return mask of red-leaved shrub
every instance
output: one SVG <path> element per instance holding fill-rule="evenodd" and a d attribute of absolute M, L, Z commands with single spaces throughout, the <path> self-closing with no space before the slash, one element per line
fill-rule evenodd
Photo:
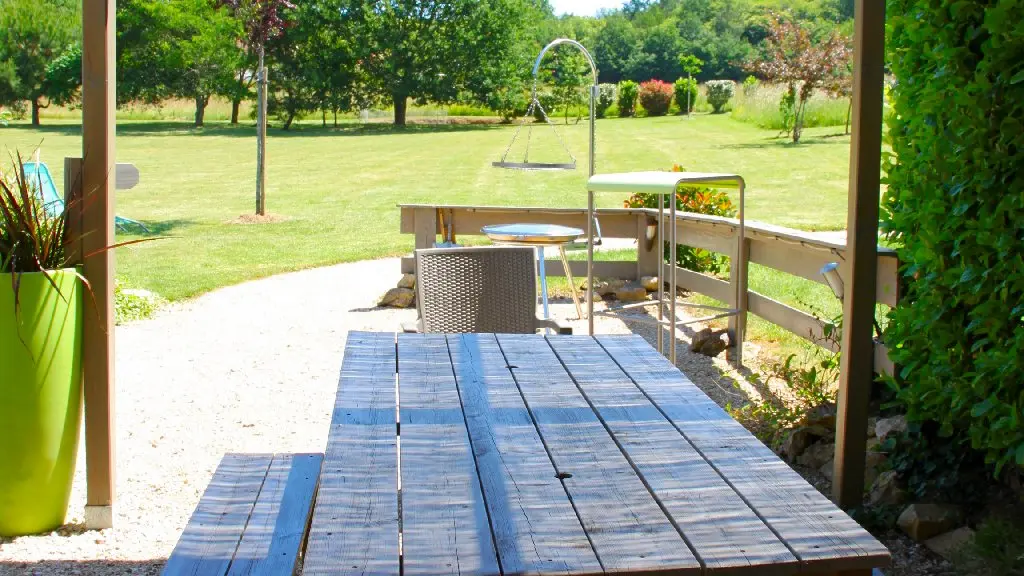
<path fill-rule="evenodd" d="M 639 97 L 640 102 L 648 116 L 663 116 L 667 114 L 674 94 L 673 88 L 671 84 L 658 80 L 650 80 L 640 84 Z"/>

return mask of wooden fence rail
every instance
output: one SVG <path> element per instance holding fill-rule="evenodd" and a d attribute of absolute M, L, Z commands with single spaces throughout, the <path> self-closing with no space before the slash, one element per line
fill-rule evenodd
<path fill-rule="evenodd" d="M 480 235 L 484 225 L 527 222 L 541 224 L 553 224 L 586 228 L 586 209 L 420 205 L 401 205 L 401 234 L 415 234 L 415 249 L 434 247 L 438 234 L 452 234 L 456 237 Z M 797 230 L 749 221 L 745 225 L 748 263 L 756 264 L 826 285 L 820 270 L 830 262 L 840 262 L 840 274 L 845 280 L 848 273 L 845 264 L 846 246 Z M 637 241 L 637 261 L 594 261 L 594 277 L 634 279 L 658 274 L 658 240 L 649 243 L 646 239 L 648 224 L 657 224 L 657 210 L 641 208 L 601 209 L 599 216 L 602 238 L 631 239 Z M 678 243 L 734 257 L 739 227 L 736 219 L 681 212 L 676 219 Z M 824 322 L 817 317 L 748 289 L 748 311 L 815 344 L 833 349 L 835 345 L 824 338 Z M 679 287 L 728 303 L 734 293 L 731 283 L 741 281 L 734 276 L 728 281 L 677 267 Z M 894 307 L 898 299 L 898 261 L 894 251 L 879 246 L 876 302 Z M 893 367 L 883 345 L 876 344 L 875 367 L 878 372 L 892 373 Z M 575 277 L 586 276 L 586 261 L 570 261 L 570 268 Z M 548 260 L 547 273 L 553 276 L 564 275 L 560 261 Z M 404 257 L 401 270 L 406 273 L 415 272 L 414 258 Z"/>

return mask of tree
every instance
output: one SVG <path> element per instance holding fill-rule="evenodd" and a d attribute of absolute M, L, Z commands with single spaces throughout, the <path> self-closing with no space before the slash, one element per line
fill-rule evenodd
<path fill-rule="evenodd" d="M 679 58 L 680 67 L 687 76 L 687 84 L 685 92 L 686 97 L 685 108 L 685 113 L 688 117 L 692 111 L 693 105 L 691 99 L 696 90 L 696 86 L 689 86 L 693 83 L 692 76 L 701 74 L 702 65 L 705 63 L 699 58 L 690 54 L 684 55 Z M 684 104 L 679 102 L 681 106 Z"/>
<path fill-rule="evenodd" d="M 282 35 L 289 22 L 285 14 L 296 6 L 288 0 L 220 0 L 241 24 L 244 31 L 243 42 L 249 53 L 255 52 L 257 59 L 257 171 L 256 194 L 256 214 L 265 216 L 265 160 L 267 81 L 267 71 L 264 60 L 267 42 Z"/>
<path fill-rule="evenodd" d="M 206 108 L 212 96 L 229 93 L 233 80 L 233 72 L 242 56 L 233 40 L 240 25 L 227 12 L 209 0 L 172 0 L 161 2 L 142 0 L 123 0 L 119 5 L 120 32 L 119 45 L 119 66 L 121 74 L 118 97 L 119 102 L 141 101 L 155 103 L 170 97 L 187 98 L 195 103 L 194 125 L 200 127 L 204 125 Z"/>
<path fill-rule="evenodd" d="M 348 13 L 356 24 L 360 62 L 371 82 L 370 87 L 375 93 L 390 99 L 394 107 L 394 124 L 405 126 L 408 101 L 448 103 L 454 101 L 461 90 L 486 84 L 485 76 L 495 72 L 496 63 L 514 54 L 527 19 L 522 16 L 531 9 L 531 3 L 524 0 L 349 0 Z"/>
<path fill-rule="evenodd" d="M 848 69 L 852 51 L 849 39 L 834 31 L 826 39 L 816 42 L 807 28 L 799 22 L 786 20 L 776 16 L 772 18 L 764 56 L 748 65 L 751 70 L 770 80 L 788 85 L 791 92 L 797 91 L 791 135 L 794 142 L 800 142 L 806 105 L 815 90 L 821 88 Z"/>
<path fill-rule="evenodd" d="M 54 86 L 47 82 L 47 70 L 50 64 L 80 43 L 80 11 L 75 0 L 1 0 L 0 5 L 0 105 L 17 106 L 20 101 L 29 101 L 31 105 L 32 124 L 38 126 L 40 122 L 40 110 L 49 106 L 54 94 Z"/>

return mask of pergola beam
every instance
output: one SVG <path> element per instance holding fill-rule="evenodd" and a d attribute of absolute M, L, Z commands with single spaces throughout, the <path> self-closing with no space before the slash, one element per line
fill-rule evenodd
<path fill-rule="evenodd" d="M 863 499 L 868 415 L 873 378 L 873 322 L 875 307 L 884 73 L 885 0 L 857 0 L 855 12 L 853 108 L 847 228 L 847 283 L 843 308 L 842 348 L 833 490 L 833 498 L 839 506 L 847 509 L 861 505 Z"/>
<path fill-rule="evenodd" d="M 87 481 L 86 526 L 92 530 L 112 527 L 115 494 L 114 409 L 114 253 L 106 248 L 114 244 L 115 111 L 115 0 L 82 0 L 83 45 L 82 68 L 82 235 L 83 273 L 90 283 L 95 299 L 88 298 L 83 321 L 83 363 Z"/>

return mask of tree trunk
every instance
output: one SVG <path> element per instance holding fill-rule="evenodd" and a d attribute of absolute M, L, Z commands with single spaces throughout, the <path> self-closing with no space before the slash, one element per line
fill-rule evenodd
<path fill-rule="evenodd" d="M 295 115 L 293 112 L 288 112 L 287 116 L 283 124 L 282 128 L 284 131 L 288 131 L 293 122 Z"/>
<path fill-rule="evenodd" d="M 338 125 L 338 119 L 337 117 L 338 111 L 336 107 L 333 111 L 333 124 L 336 129 Z"/>
<path fill-rule="evenodd" d="M 231 124 L 233 125 L 237 125 L 239 121 L 239 114 L 241 99 L 235 99 L 232 101 Z"/>
<path fill-rule="evenodd" d="M 322 108 L 322 128 L 326 128 L 327 124 L 326 119 L 326 108 Z"/>
<path fill-rule="evenodd" d="M 32 102 L 32 126 L 40 126 L 40 111 L 42 107 L 40 104 L 38 99 L 34 99 Z"/>
<path fill-rule="evenodd" d="M 394 126 L 406 126 L 407 104 L 407 96 L 405 95 L 393 94 L 394 118 Z"/>
<path fill-rule="evenodd" d="M 846 118 L 844 133 L 846 135 L 850 135 L 850 126 L 852 111 L 853 102 L 851 96 L 849 103 Z"/>
<path fill-rule="evenodd" d="M 195 103 L 196 107 L 195 116 L 195 127 L 200 127 L 204 126 L 205 109 L 209 101 L 209 96 L 195 96 Z"/>

